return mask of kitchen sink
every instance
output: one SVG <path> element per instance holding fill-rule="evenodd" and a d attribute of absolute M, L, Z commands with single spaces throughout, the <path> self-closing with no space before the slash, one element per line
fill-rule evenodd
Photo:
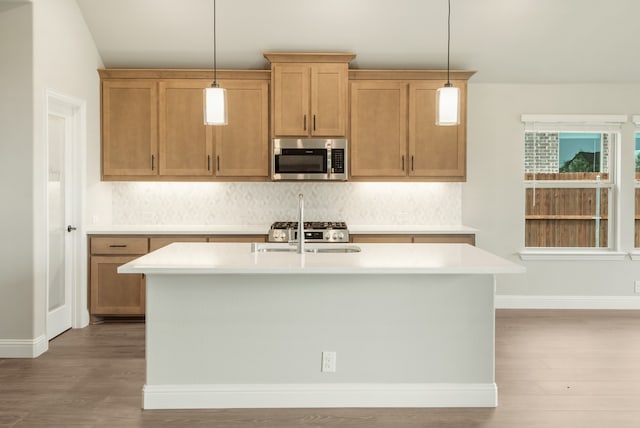
<path fill-rule="evenodd" d="M 361 252 L 361 248 L 355 245 L 337 244 L 314 244 L 316 245 L 307 244 L 304 249 L 306 253 L 354 253 Z M 286 252 L 295 253 L 297 250 L 296 246 L 288 245 L 290 244 L 272 243 L 252 243 L 251 248 L 251 252 L 255 253 L 270 252 Z"/>

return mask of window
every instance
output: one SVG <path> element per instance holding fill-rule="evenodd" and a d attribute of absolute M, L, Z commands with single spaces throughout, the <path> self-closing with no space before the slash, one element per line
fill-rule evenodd
<path fill-rule="evenodd" d="M 601 119 L 623 119 L 612 124 L 607 120 L 587 123 L 586 118 L 578 116 L 538 116 L 528 115 L 522 117 L 526 124 L 524 137 L 525 191 L 525 247 L 531 248 L 596 249 L 612 249 L 614 245 L 614 173 L 615 161 L 614 150 L 620 137 L 620 123 L 625 121 L 627 117 L 597 117 Z"/>

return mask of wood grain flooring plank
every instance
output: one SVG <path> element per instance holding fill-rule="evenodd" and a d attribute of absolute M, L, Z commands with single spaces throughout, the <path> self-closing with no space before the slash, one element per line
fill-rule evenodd
<path fill-rule="evenodd" d="M 499 390 L 499 406 L 494 409 L 410 409 L 405 408 L 289 409 L 141 410 L 142 390 L 145 374 L 144 349 L 144 323 L 105 323 L 67 332 L 50 342 L 49 351 L 37 359 L 0 359 L 0 428 L 61 428 L 168 427 L 263 428 L 315 427 L 322 428 L 561 428 L 640 428 L 640 321 L 640 311 L 619 311 L 499 310 L 496 314 L 496 380 Z"/>

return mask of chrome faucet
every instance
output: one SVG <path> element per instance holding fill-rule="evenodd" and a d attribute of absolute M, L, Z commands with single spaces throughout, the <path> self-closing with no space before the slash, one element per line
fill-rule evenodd
<path fill-rule="evenodd" d="M 304 246 L 305 237 L 304 234 L 304 203 L 303 194 L 301 193 L 297 196 L 299 197 L 298 230 L 297 237 L 298 235 L 297 250 L 297 254 L 304 254 L 305 251 Z"/>

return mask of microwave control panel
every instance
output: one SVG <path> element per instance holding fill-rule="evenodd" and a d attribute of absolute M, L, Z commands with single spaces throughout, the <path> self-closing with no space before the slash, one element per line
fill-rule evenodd
<path fill-rule="evenodd" d="M 341 174 L 345 173 L 345 149 L 332 149 L 331 153 L 331 157 L 332 163 L 331 162 L 332 169 L 332 173 L 341 173 Z"/>

